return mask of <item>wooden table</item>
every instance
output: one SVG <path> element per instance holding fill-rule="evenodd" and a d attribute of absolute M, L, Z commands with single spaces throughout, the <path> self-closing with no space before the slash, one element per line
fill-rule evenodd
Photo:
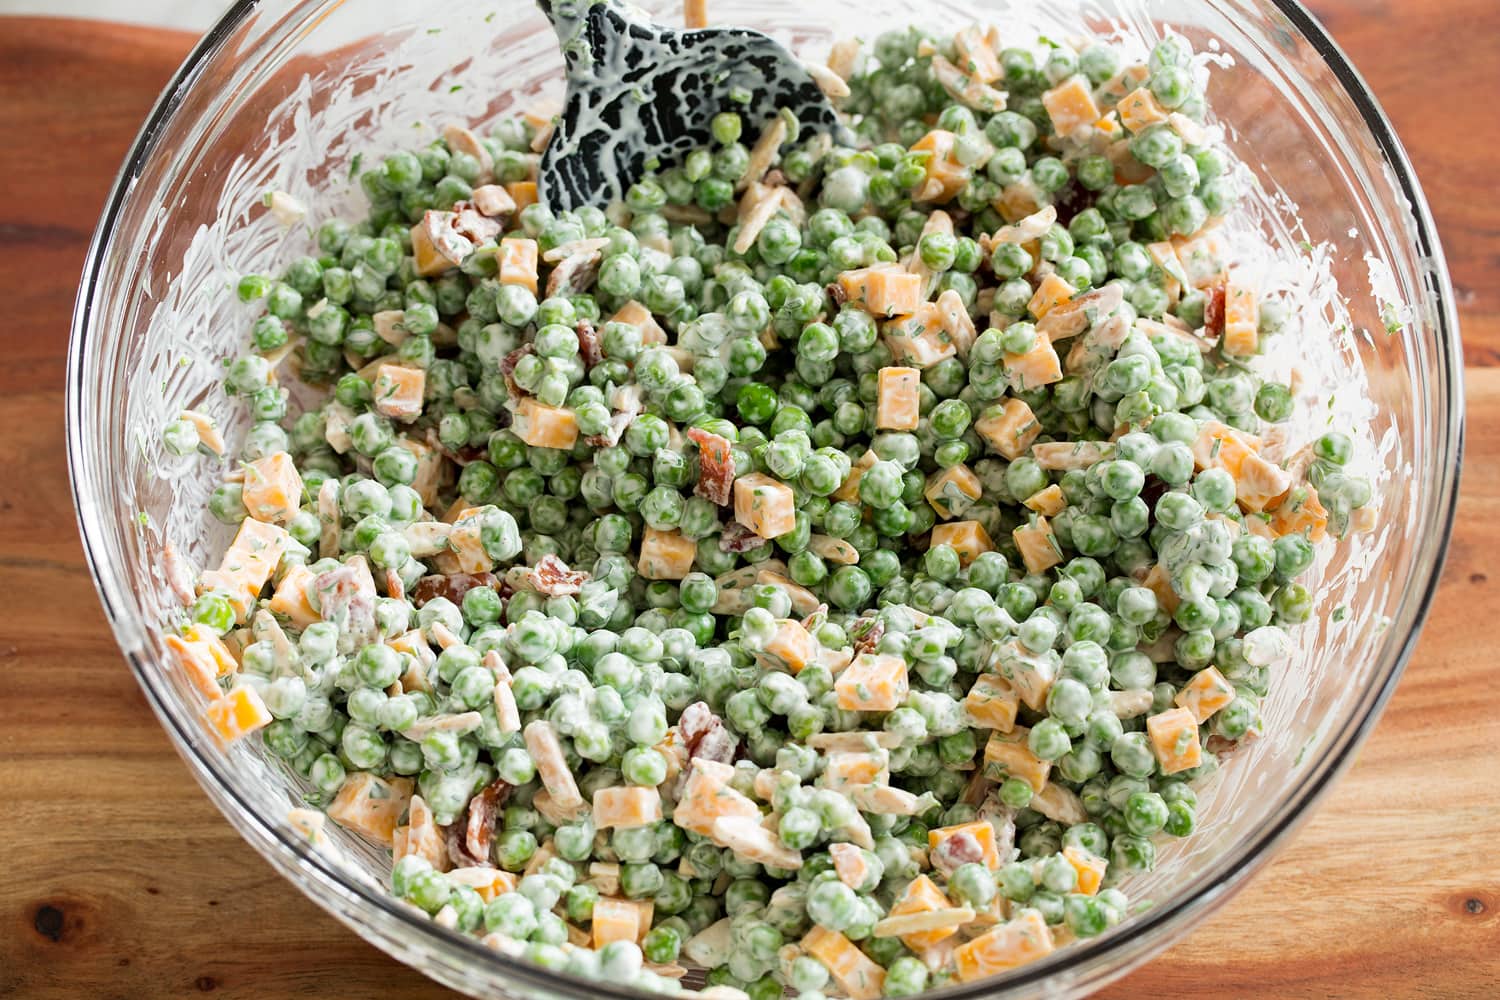
<path fill-rule="evenodd" d="M 213 993 L 230 997 L 452 995 L 362 942 L 315 908 L 244 845 L 190 779 L 145 704 L 103 621 L 76 536 L 64 460 L 62 388 L 68 319 L 87 241 L 115 170 L 145 113 L 191 45 L 188 36 L 79 22 L 0 20 L 0 284 L 5 302 L 0 343 L 0 564 L 8 579 L 0 627 L 0 785 L 7 799 L 0 809 L 0 996 L 133 998 Z M 1482 41 L 1500 36 L 1500 6 L 1492 0 L 1321 0 L 1313 5 L 1366 74 L 1403 136 L 1433 203 L 1458 289 L 1468 358 L 1469 450 L 1458 528 L 1436 605 L 1415 658 L 1360 761 L 1278 859 L 1200 930 L 1108 992 L 1107 996 L 1450 997 L 1500 995 L 1500 817 L 1493 762 L 1500 742 L 1500 677 L 1481 624 L 1500 620 L 1500 572 L 1490 565 L 1500 521 L 1500 325 L 1500 202 L 1488 143 L 1467 136 L 1495 135 L 1496 61 Z"/>

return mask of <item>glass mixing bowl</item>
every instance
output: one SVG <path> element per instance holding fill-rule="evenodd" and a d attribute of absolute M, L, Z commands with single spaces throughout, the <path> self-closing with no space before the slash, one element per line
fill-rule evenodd
<path fill-rule="evenodd" d="M 222 753 L 201 728 L 198 699 L 166 665 L 162 631 L 177 610 L 163 571 L 166 544 L 200 567 L 223 550 L 229 531 L 205 514 L 215 477 L 203 460 L 171 458 L 159 445 L 161 426 L 186 406 L 212 413 L 232 436 L 245 419 L 220 391 L 221 362 L 246 342 L 250 315 L 226 289 L 239 273 L 273 271 L 311 245 L 306 227 L 280 228 L 260 206 L 260 194 L 275 187 L 304 200 L 314 220 L 358 209 L 361 197 L 348 178 L 356 155 L 408 144 L 449 120 L 481 121 L 556 95 L 561 62 L 544 20 L 522 0 L 350 3 L 334 0 L 240 0 L 202 40 L 152 111 L 116 182 L 89 252 L 71 331 L 67 408 L 69 461 L 82 538 L 111 627 L 149 702 L 204 789 L 250 844 L 314 901 L 389 954 L 462 991 L 500 997 L 629 997 L 629 990 L 554 974 L 506 958 L 433 922 L 385 893 L 386 854 L 329 823 L 335 850 L 316 853 L 286 825 L 301 789 L 249 739 Z M 1380 516 L 1377 528 L 1323 560 L 1316 615 L 1265 707 L 1266 736 L 1235 753 L 1204 792 L 1201 831 L 1164 849 L 1159 870 L 1130 884 L 1132 898 L 1155 902 L 1110 932 L 995 979 L 944 991 L 951 996 L 1077 995 L 1106 983 L 1156 953 L 1222 903 L 1274 852 L 1351 760 L 1396 684 L 1433 595 L 1454 515 L 1462 437 L 1461 353 L 1450 285 L 1431 217 L 1404 152 L 1366 86 L 1319 25 L 1293 0 L 1068 0 L 1047 5 L 942 1 L 920 6 L 926 24 L 951 30 L 979 16 L 1014 37 L 1034 28 L 1067 37 L 1082 22 L 1153 36 L 1168 25 L 1217 59 L 1209 96 L 1231 146 L 1256 180 L 1251 223 L 1291 261 L 1268 279 L 1302 295 L 1305 330 L 1278 342 L 1308 353 L 1302 377 L 1339 387 L 1336 415 L 1368 432 Z M 908 24 L 913 6 L 888 0 L 718 0 L 713 17 L 762 28 L 814 55 L 839 37 Z M 658 4 L 662 21 L 677 20 L 677 5 Z"/>

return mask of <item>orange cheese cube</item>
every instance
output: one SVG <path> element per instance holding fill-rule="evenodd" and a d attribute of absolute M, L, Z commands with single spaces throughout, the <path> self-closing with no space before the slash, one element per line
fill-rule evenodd
<path fill-rule="evenodd" d="M 227 643 L 208 627 L 195 623 L 184 627 L 183 638 L 189 643 L 201 648 L 216 676 L 220 677 L 235 673 L 239 668 L 238 660 Z"/>
<path fill-rule="evenodd" d="M 792 488 L 762 473 L 753 473 L 738 478 L 734 485 L 734 507 L 736 520 L 762 538 L 771 539 L 795 530 L 795 502 Z"/>
<path fill-rule="evenodd" d="M 1039 319 L 1044 318 L 1051 310 L 1070 301 L 1077 292 L 1067 281 L 1054 273 L 1045 276 L 1041 281 L 1028 305 L 1028 310 Z"/>
<path fill-rule="evenodd" d="M 818 926 L 813 928 L 802 940 L 801 945 L 804 952 L 814 957 L 826 967 L 843 992 L 853 1000 L 877 1000 L 884 990 L 885 970 L 862 952 L 841 933 Z"/>
<path fill-rule="evenodd" d="M 843 272 L 837 277 L 847 301 L 880 318 L 913 313 L 921 302 L 922 282 L 921 276 L 904 271 L 897 263 L 887 263 Z"/>
<path fill-rule="evenodd" d="M 642 787 L 610 787 L 596 790 L 593 799 L 593 822 L 597 829 L 617 828 L 622 829 L 651 825 L 663 818 L 660 795 L 656 788 Z"/>
<path fill-rule="evenodd" d="M 737 817 L 760 821 L 760 811 L 753 801 L 729 785 L 735 774 L 732 766 L 701 758 L 693 758 L 688 777 L 671 819 L 678 827 L 709 837 L 713 835 L 715 821 L 725 817 Z"/>
<path fill-rule="evenodd" d="M 1037 515 L 1034 521 L 1014 529 L 1012 533 L 1015 544 L 1029 573 L 1040 574 L 1062 562 L 1062 555 L 1054 533 L 1045 516 Z"/>
<path fill-rule="evenodd" d="M 538 246 L 535 240 L 517 237 L 505 237 L 500 241 L 497 250 L 499 280 L 503 284 L 522 285 L 534 294 L 538 292 Z M 507 187 L 520 209 L 522 200 L 511 186 Z"/>
<path fill-rule="evenodd" d="M 1309 484 L 1289 492 L 1273 511 L 1269 526 L 1274 535 L 1304 534 L 1313 542 L 1322 541 L 1326 536 L 1328 513 L 1322 504 L 1315 489 Z"/>
<path fill-rule="evenodd" d="M 1015 689 L 1002 678 L 993 674 L 981 674 L 976 680 L 964 700 L 964 707 L 970 717 L 979 727 L 1007 732 L 1014 728 L 1020 701 L 1019 696 Z"/>
<path fill-rule="evenodd" d="M 439 252 L 433 241 L 425 218 L 411 227 L 410 231 L 414 261 L 414 268 L 419 277 L 432 277 L 443 274 L 457 265 Z"/>
<path fill-rule="evenodd" d="M 1133 133 L 1140 132 L 1150 125 L 1166 122 L 1169 113 L 1160 106 L 1149 88 L 1141 87 L 1120 99 L 1117 108 L 1122 125 Z"/>
<path fill-rule="evenodd" d="M 1203 426 L 1192 447 L 1196 465 L 1200 468 L 1223 468 L 1235 479 L 1237 500 L 1245 510 L 1255 512 L 1264 511 L 1276 498 L 1284 496 L 1292 481 L 1286 471 L 1261 457 L 1257 452 L 1258 440 L 1216 421 L 1208 421 Z"/>
<path fill-rule="evenodd" d="M 859 483 L 863 476 L 879 459 L 872 450 L 867 450 L 863 456 L 851 466 L 850 472 L 838 489 L 832 495 L 832 499 L 842 501 L 853 501 L 857 499 Z"/>
<path fill-rule="evenodd" d="M 906 698 L 909 691 L 907 668 L 904 660 L 899 656 L 865 653 L 857 657 L 839 676 L 835 683 L 838 706 L 843 710 L 888 712 L 898 707 Z"/>
<path fill-rule="evenodd" d="M 611 318 L 611 322 L 621 322 L 635 327 L 641 332 L 643 344 L 647 346 L 658 345 L 665 345 L 667 341 L 666 335 L 648 308 L 634 299 L 626 302 Z"/>
<path fill-rule="evenodd" d="M 1059 484 L 1052 484 L 1022 501 L 1026 507 L 1045 517 L 1057 516 L 1067 505 L 1066 498 Z"/>
<path fill-rule="evenodd" d="M 1198 725 L 1192 712 L 1186 708 L 1179 707 L 1148 717 L 1147 722 L 1147 731 L 1163 774 L 1170 775 L 1199 766 L 1202 759 Z"/>
<path fill-rule="evenodd" d="M 966 76 L 985 84 L 992 83 L 1004 74 L 998 58 L 978 25 L 971 25 L 957 32 L 954 37 L 954 45 L 958 59 L 958 67 Z"/>
<path fill-rule="evenodd" d="M 954 466 L 938 471 L 928 478 L 924 491 L 925 497 L 940 517 L 946 519 L 962 515 L 982 497 L 982 486 L 976 474 L 966 464 L 960 463 Z"/>
<path fill-rule="evenodd" d="M 912 152 L 927 152 L 931 154 L 924 164 L 926 176 L 914 195 L 914 200 L 941 204 L 949 202 L 966 187 L 971 177 L 971 171 L 956 161 L 953 156 L 957 138 L 955 134 L 947 130 L 935 129 L 930 131 L 910 148 Z"/>
<path fill-rule="evenodd" d="M 1002 360 L 1009 383 L 1017 391 L 1030 390 L 1059 381 L 1062 377 L 1062 364 L 1055 348 L 1046 338 L 1038 337 L 1030 350 L 1022 354 L 1004 354 Z"/>
<path fill-rule="evenodd" d="M 215 659 L 204 644 L 176 635 L 167 635 L 163 641 L 190 685 L 207 699 L 214 702 L 224 696 L 215 679 L 220 675 Z"/>
<path fill-rule="evenodd" d="M 883 326 L 883 339 L 895 359 L 917 368 L 930 367 L 957 354 L 957 348 L 944 320 L 945 316 L 943 309 L 935 303 L 922 302 L 911 312 L 892 319 Z"/>
<path fill-rule="evenodd" d="M 1087 895 L 1097 894 L 1107 867 L 1107 861 L 1081 848 L 1069 846 L 1062 851 L 1064 857 L 1076 871 L 1078 876 L 1078 892 Z"/>
<path fill-rule="evenodd" d="M 1215 666 L 1209 666 L 1198 672 L 1175 696 L 1174 704 L 1191 712 L 1196 723 L 1200 725 L 1233 701 L 1237 691 Z"/>
<path fill-rule="evenodd" d="M 392 845 L 393 861 L 397 861 L 408 855 L 416 855 L 426 860 L 438 871 L 445 871 L 450 865 L 445 836 L 434 820 L 431 810 L 419 795 L 413 795 L 409 803 L 407 824 L 396 828 L 393 834 Z"/>
<path fill-rule="evenodd" d="M 889 755 L 883 750 L 874 752 L 835 751 L 827 755 L 824 772 L 819 776 L 819 787 L 842 790 L 852 786 L 886 784 L 889 780 Z"/>
<path fill-rule="evenodd" d="M 483 518 L 488 508 L 468 507 L 461 512 L 449 534 L 448 543 L 462 573 L 478 573 L 487 572 L 494 568 L 494 562 L 484 547 L 482 535 Z"/>
<path fill-rule="evenodd" d="M 1040 913 L 1032 909 L 1024 909 L 1017 917 L 958 947 L 954 953 L 955 970 L 959 981 L 970 982 L 1008 970 L 1046 956 L 1054 950 L 1051 932 Z"/>
<path fill-rule="evenodd" d="M 576 416 L 571 409 L 547 406 L 533 397 L 524 397 L 517 405 L 513 417 L 512 431 L 529 446 L 565 450 L 571 449 L 576 443 L 578 435 Z"/>
<path fill-rule="evenodd" d="M 244 503 L 251 516 L 258 520 L 284 524 L 298 513 L 302 499 L 303 485 L 291 456 L 283 450 L 253 461 L 246 466 L 243 488 Z"/>
<path fill-rule="evenodd" d="M 1024 455 L 1043 429 L 1028 404 L 1022 400 L 1011 398 L 1004 403 L 991 406 L 984 410 L 975 426 L 976 432 L 999 454 L 1012 461 Z"/>
<path fill-rule="evenodd" d="M 517 875 L 499 869 L 487 867 L 468 867 L 451 870 L 447 873 L 450 881 L 473 888 L 487 904 L 499 896 L 516 890 L 518 883 Z"/>
<path fill-rule="evenodd" d="M 333 801 L 326 810 L 328 815 L 341 825 L 380 843 L 391 844 L 398 819 L 407 809 L 412 796 L 413 782 L 410 778 L 396 777 L 384 778 L 369 772 L 355 772 L 347 777 Z"/>
<path fill-rule="evenodd" d="M 995 827 L 985 819 L 931 830 L 928 836 L 929 857 L 946 841 L 954 837 L 971 837 L 979 846 L 984 864 L 992 870 L 997 870 L 1001 864 L 995 840 Z"/>
<path fill-rule="evenodd" d="M 300 629 L 321 620 L 321 616 L 313 607 L 308 597 L 308 592 L 316 576 L 304 565 L 297 565 L 290 568 L 279 583 L 268 606 L 273 613 L 285 617 L 295 626 Z"/>
<path fill-rule="evenodd" d="M 880 369 L 878 375 L 877 404 L 877 430 L 916 430 L 920 419 L 919 402 L 920 373 L 916 368 L 889 366 Z"/>
<path fill-rule="evenodd" d="M 1217 233 L 1209 232 L 1191 239 L 1174 238 L 1179 259 L 1189 282 L 1194 288 L 1203 289 L 1225 278 L 1225 250 L 1221 239 Z"/>
<path fill-rule="evenodd" d="M 513 202 L 517 212 L 538 201 L 537 181 L 531 180 L 506 183 L 504 187 Z"/>
<path fill-rule="evenodd" d="M 1031 753 L 1027 744 L 1030 728 L 1017 726 L 1010 731 L 993 733 L 986 745 L 984 755 L 986 776 L 996 780 L 1013 777 L 1026 781 L 1037 794 L 1046 787 L 1050 772 L 1051 762 L 1042 760 Z"/>
<path fill-rule="evenodd" d="M 1232 274 L 1225 287 L 1224 318 L 1224 331 L 1220 346 L 1225 353 L 1232 356 L 1247 357 L 1257 353 L 1259 316 L 1256 292 Z"/>
<path fill-rule="evenodd" d="M 837 843 L 829 845 L 829 853 L 833 861 L 835 871 L 842 882 L 858 892 L 863 888 L 870 872 L 870 867 L 863 851 L 854 844 L 846 843 Z"/>
<path fill-rule="evenodd" d="M 1142 584 L 1156 595 L 1159 606 L 1170 614 L 1174 614 L 1180 604 L 1180 599 L 1171 585 L 1169 574 L 1162 565 L 1156 564 L 1148 573 Z"/>
<path fill-rule="evenodd" d="M 424 369 L 394 364 L 382 364 L 377 367 L 372 388 L 375 410 L 382 415 L 404 422 L 409 422 L 421 414 L 422 410 L 426 374 Z"/>
<path fill-rule="evenodd" d="M 268 725 L 273 718 L 255 689 L 247 685 L 237 687 L 210 703 L 204 710 L 204 716 L 213 734 L 222 746 L 226 746 Z"/>
<path fill-rule="evenodd" d="M 228 593 L 236 611 L 236 621 L 243 622 L 267 581 L 271 578 L 291 540 L 291 536 L 278 525 L 247 518 L 242 521 L 234 541 L 226 552 L 218 569 L 201 574 L 198 590 L 221 589 Z"/>
<path fill-rule="evenodd" d="M 1014 688 L 1021 701 L 1034 710 L 1041 711 L 1045 708 L 1047 695 L 1057 674 L 1058 662 L 1055 655 L 1049 650 L 1042 653 L 1033 653 L 1016 640 L 1011 640 L 998 647 L 993 667 L 1001 678 Z"/>
<path fill-rule="evenodd" d="M 933 527 L 930 537 L 930 546 L 947 545 L 953 548 L 960 557 L 961 566 L 966 567 L 982 554 L 994 550 L 994 544 L 980 522 L 973 520 L 942 523 Z"/>
<path fill-rule="evenodd" d="M 1042 100 L 1052 122 L 1054 131 L 1059 136 L 1069 136 L 1082 126 L 1091 125 L 1102 116 L 1094 98 L 1089 81 L 1083 75 L 1076 75 L 1043 94 Z"/>
<path fill-rule="evenodd" d="M 778 622 L 776 632 L 764 648 L 763 655 L 795 674 L 799 672 L 816 657 L 818 649 L 814 639 L 803 625 L 791 619 L 783 619 Z"/>
<path fill-rule="evenodd" d="M 953 903 L 926 874 L 920 875 L 909 883 L 902 896 L 890 910 L 891 916 L 930 912 L 953 908 Z M 904 944 L 916 951 L 924 950 L 957 933 L 957 927 L 945 927 L 901 936 Z"/>
<path fill-rule="evenodd" d="M 683 536 L 679 530 L 660 530 L 647 526 L 641 543 L 638 570 L 643 578 L 649 580 L 681 580 L 691 571 L 696 555 L 696 542 Z"/>
<path fill-rule="evenodd" d="M 593 948 L 598 949 L 616 941 L 636 941 L 640 934 L 640 911 L 632 901 L 605 896 L 595 902 L 591 925 Z"/>

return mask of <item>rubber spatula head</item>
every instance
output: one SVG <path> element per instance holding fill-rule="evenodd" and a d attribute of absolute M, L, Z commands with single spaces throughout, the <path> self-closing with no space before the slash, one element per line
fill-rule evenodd
<path fill-rule="evenodd" d="M 796 56 L 764 34 L 745 28 L 673 30 L 651 23 L 643 12 L 614 0 L 536 0 L 557 33 L 565 59 L 567 90 L 565 108 L 541 160 L 538 198 L 555 212 L 617 201 L 651 164 L 672 165 L 711 140 L 710 124 L 716 113 L 739 112 L 753 128 L 787 108 L 806 133 L 825 132 L 844 145 L 855 145 L 831 104 Z"/>

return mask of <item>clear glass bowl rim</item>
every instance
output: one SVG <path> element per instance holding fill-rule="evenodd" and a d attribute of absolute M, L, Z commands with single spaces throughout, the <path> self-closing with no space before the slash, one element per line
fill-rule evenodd
<path fill-rule="evenodd" d="M 997 993 L 1014 994 L 1036 988 L 1099 985 L 1168 946 L 1169 930 L 1215 909 L 1274 853 L 1349 764 L 1379 718 L 1409 660 L 1438 587 L 1456 515 L 1465 427 L 1461 343 L 1451 280 L 1428 202 L 1395 130 L 1361 75 L 1320 23 L 1298 0 L 1268 0 L 1315 50 L 1353 102 L 1411 209 L 1419 257 L 1434 262 L 1432 295 L 1441 368 L 1437 378 L 1452 406 L 1437 431 L 1450 453 L 1447 487 L 1435 495 L 1434 533 L 1424 545 L 1431 572 L 1419 592 L 1408 592 L 1402 603 L 1410 624 L 1398 645 L 1388 646 L 1359 708 L 1325 744 L 1338 752 L 1321 754 L 1303 782 L 1241 851 L 1222 857 L 1197 878 L 1197 887 L 1132 918 L 1122 930 L 1074 945 L 1009 973 L 928 993 L 939 1000 L 972 1000 Z M 319 906 L 353 926 L 384 917 L 383 933 L 395 927 L 449 958 L 500 968 L 519 988 L 628 1000 L 639 1000 L 645 993 L 542 968 L 499 954 L 472 937 L 444 928 L 365 882 L 310 847 L 276 819 L 260 814 L 239 792 L 216 753 L 202 753 L 166 707 L 157 662 L 131 652 L 126 658 L 152 709 L 199 782 L 233 825 L 284 872 L 299 871 L 303 877 L 291 881 Z M 101 271 L 112 245 L 112 236 L 132 186 L 207 60 L 223 47 L 260 0 L 237 0 L 195 46 L 162 93 L 136 137 L 115 180 L 88 249 L 70 328 L 66 391 L 66 435 L 71 488 L 86 560 L 111 628 L 120 640 L 129 633 L 126 584 L 97 547 L 106 511 L 83 503 L 81 454 L 85 446 L 84 360 Z M 338 898 L 371 911 L 370 917 L 337 905 Z"/>

